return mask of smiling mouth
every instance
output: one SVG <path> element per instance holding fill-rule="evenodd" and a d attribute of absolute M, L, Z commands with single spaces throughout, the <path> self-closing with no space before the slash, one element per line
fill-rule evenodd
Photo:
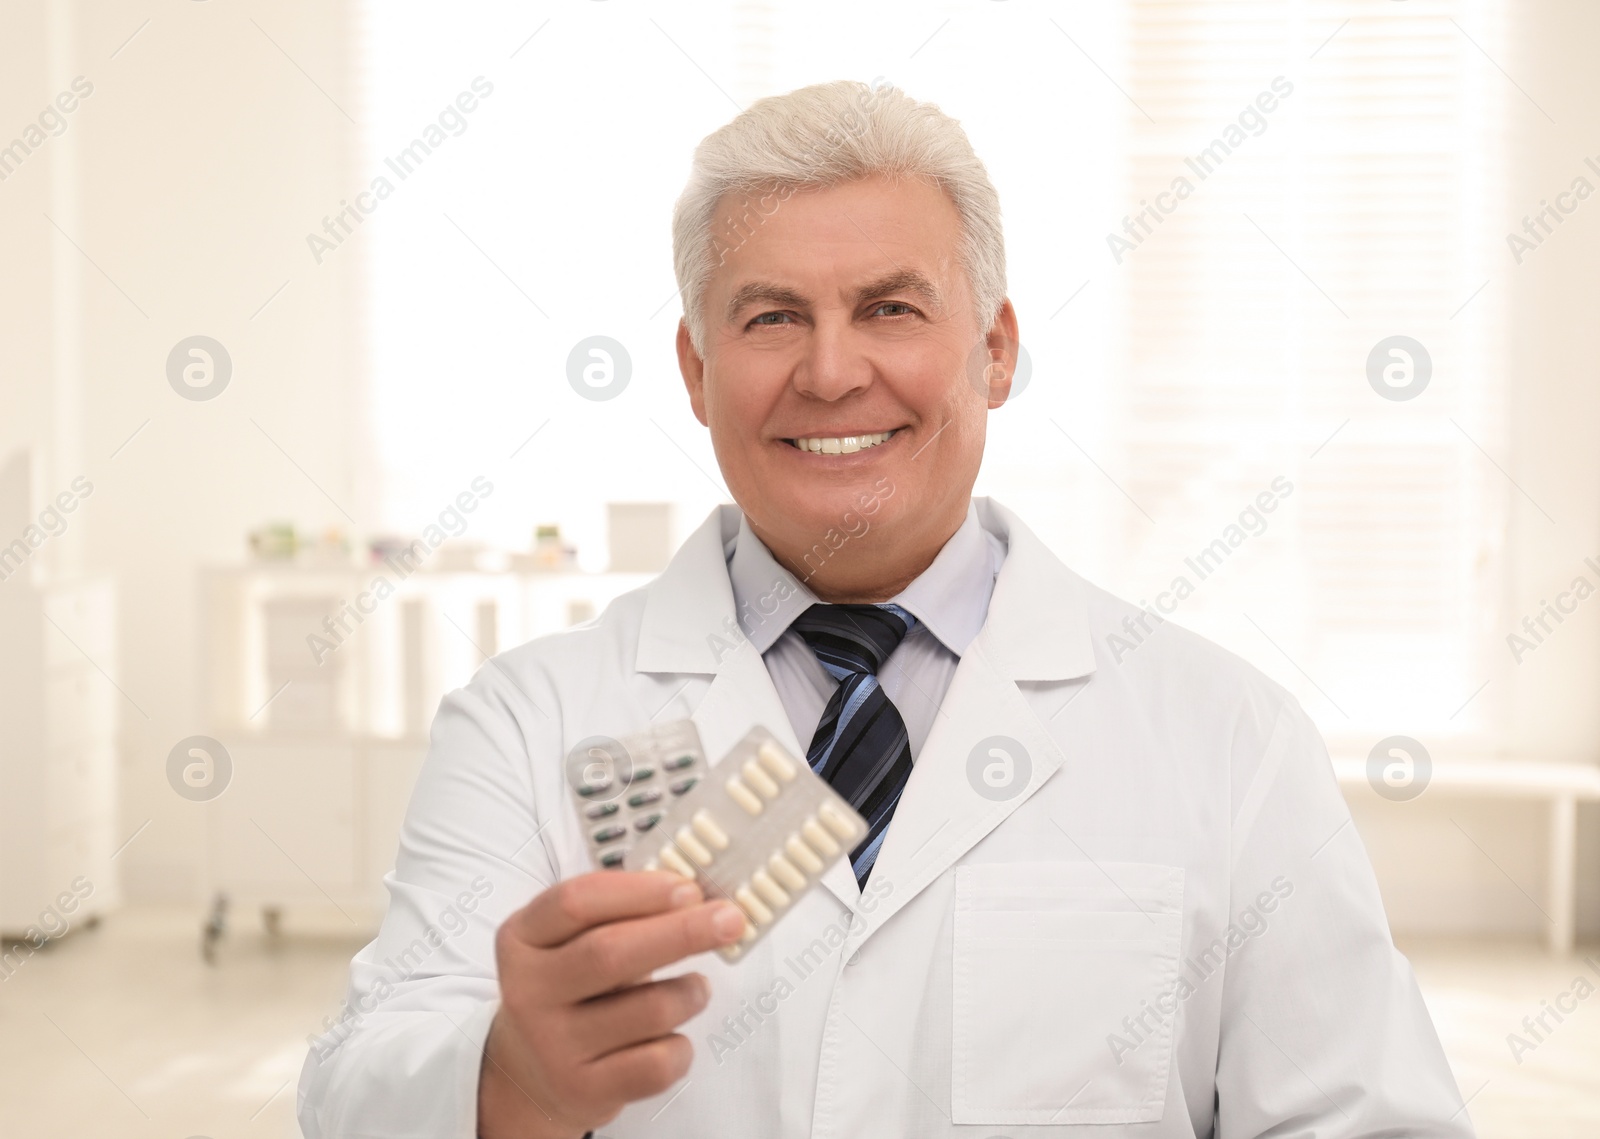
<path fill-rule="evenodd" d="M 895 429 L 891 431 L 832 437 L 813 437 L 789 438 L 782 441 L 800 450 L 824 454 L 848 454 L 878 446 L 887 441 L 903 429 Z"/>

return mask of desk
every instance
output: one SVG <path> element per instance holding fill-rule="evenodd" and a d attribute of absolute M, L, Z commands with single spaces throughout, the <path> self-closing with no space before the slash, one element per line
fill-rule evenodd
<path fill-rule="evenodd" d="M 1600 767 L 1584 764 L 1501 761 L 1435 763 L 1424 794 L 1497 799 L 1534 799 L 1548 802 L 1550 824 L 1548 854 L 1549 860 L 1547 914 L 1551 922 L 1548 941 L 1551 952 L 1558 954 L 1570 954 L 1574 943 L 1574 907 L 1576 847 L 1576 812 L 1578 800 L 1600 800 Z M 1368 781 L 1366 759 L 1340 759 L 1333 762 L 1341 787 L 1359 786 L 1376 796 Z"/>

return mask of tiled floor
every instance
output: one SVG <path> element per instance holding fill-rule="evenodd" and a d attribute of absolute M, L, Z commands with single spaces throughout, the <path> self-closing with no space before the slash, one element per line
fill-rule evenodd
<path fill-rule="evenodd" d="M 295 933 L 275 941 L 265 937 L 253 915 L 245 915 L 219 949 L 217 966 L 208 968 L 199 957 L 200 913 L 192 910 L 129 908 L 113 914 L 95 930 L 80 930 L 25 961 L 0 986 L 0 1136 L 66 1137 L 115 1136 L 130 1139 L 287 1139 L 301 1134 L 294 1120 L 294 1085 L 307 1049 L 305 1038 L 343 997 L 344 970 L 360 941 Z"/>
<path fill-rule="evenodd" d="M 1529 943 L 1407 941 L 1402 944 L 1411 961 L 1481 1139 L 1595 1139 L 1600 1136 L 1600 946 L 1584 946 L 1574 956 L 1559 960 Z M 1534 1036 L 1523 1024 L 1524 1018 L 1536 1018 L 1543 1013 L 1548 1031 L 1533 1020 Z M 1515 1033 L 1532 1048 L 1514 1047 L 1507 1038 Z M 1560 1021 L 1547 1008 L 1569 1007 Z"/>
<path fill-rule="evenodd" d="M 284 1139 L 295 1136 L 294 1085 L 305 1051 L 305 1035 L 338 1006 L 346 962 L 358 942 L 294 931 L 279 941 L 266 938 L 248 917 L 229 935 L 215 967 L 204 966 L 198 954 L 198 912 L 134 907 L 116 914 L 98 929 L 80 931 L 26 961 L 0 987 L 0 1135 L 43 1139 L 117 1136 L 132 1139 Z M 1556 961 L 1531 944 L 1410 942 L 1408 949 L 1482 1139 L 1593 1139 L 1600 1134 L 1600 948 L 1591 947 L 1593 967 L 1579 957 Z M 1536 1043 L 1520 1022 L 1574 989 L 1580 975 L 1596 986 L 1588 999 L 1565 998 L 1559 1003 L 1577 1006 Z M 1536 1044 L 1518 1062 L 1506 1040 L 1515 1031 Z"/>

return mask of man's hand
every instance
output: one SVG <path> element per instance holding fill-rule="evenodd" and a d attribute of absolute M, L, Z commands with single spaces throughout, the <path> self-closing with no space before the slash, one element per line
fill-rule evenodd
<path fill-rule="evenodd" d="M 663 1092 L 686 1073 L 692 1058 L 692 1044 L 673 1030 L 705 1008 L 710 996 L 709 980 L 697 973 L 651 983 L 651 972 L 683 958 L 729 944 L 741 937 L 746 919 L 738 908 L 726 901 L 704 902 L 699 887 L 672 873 L 602 871 L 559 882 L 505 920 L 495 941 L 502 1004 L 489 1033 L 479 1084 L 479 1134 L 482 1139 L 573 1139 L 614 1118 L 627 1103 Z"/>

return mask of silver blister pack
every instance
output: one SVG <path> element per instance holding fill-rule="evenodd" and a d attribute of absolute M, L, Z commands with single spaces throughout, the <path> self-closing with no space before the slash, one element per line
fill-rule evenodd
<path fill-rule="evenodd" d="M 767 729 L 756 727 L 744 737 L 692 787 L 670 804 L 663 817 L 633 840 L 622 862 L 628 870 L 668 869 L 699 881 L 706 898 L 726 897 L 736 903 L 748 919 L 742 940 L 718 951 L 729 961 L 741 959 L 836 861 L 847 856 L 868 832 L 865 820 L 802 760 L 792 756 Z"/>
<path fill-rule="evenodd" d="M 659 825 L 674 807 L 704 779 L 708 767 L 698 731 L 690 719 L 657 726 L 619 739 L 592 737 L 581 741 L 568 753 L 566 773 L 591 854 L 599 868 L 621 868 L 630 848 Z"/>

